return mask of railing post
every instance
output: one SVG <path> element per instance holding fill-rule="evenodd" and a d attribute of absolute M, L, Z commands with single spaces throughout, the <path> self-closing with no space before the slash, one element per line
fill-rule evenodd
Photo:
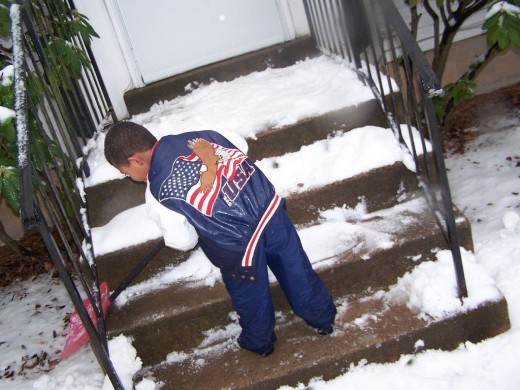
<path fill-rule="evenodd" d="M 434 156 L 437 169 L 438 178 L 440 183 L 441 198 L 443 203 L 444 215 L 448 237 L 447 238 L 450 243 L 450 247 L 452 255 L 456 278 L 458 291 L 458 296 L 461 300 L 468 296 L 467 287 L 462 263 L 462 259 L 458 237 L 456 230 L 456 225 L 453 213 L 453 207 L 452 198 L 447 175 L 437 123 L 432 97 L 425 97 L 425 101 L 426 111 L 425 109 L 426 119 L 430 133 L 430 141 L 433 146 Z"/>
<path fill-rule="evenodd" d="M 453 208 L 452 198 L 446 171 L 438 124 L 432 99 L 442 90 L 437 77 L 396 8 L 392 1 L 376 0 L 383 10 L 383 14 L 390 23 L 400 41 L 404 51 L 403 55 L 409 57 L 414 66 L 419 78 L 423 100 L 424 114 L 430 137 L 440 189 L 443 206 L 442 212 L 447 231 L 447 240 L 450 246 L 457 281 L 458 295 L 461 300 L 468 296 L 462 261 Z"/>

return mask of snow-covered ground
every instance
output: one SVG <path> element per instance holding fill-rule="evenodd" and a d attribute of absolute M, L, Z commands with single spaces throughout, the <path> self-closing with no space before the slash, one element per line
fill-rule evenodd
<path fill-rule="evenodd" d="M 450 156 L 447 161 L 454 200 L 472 222 L 475 253 L 463 252 L 472 300 L 465 301 L 465 307 L 496 296 L 497 288 L 504 294 L 508 302 L 512 328 L 504 334 L 477 344 L 465 343 L 453 352 L 425 351 L 413 357 L 404 356 L 394 364 L 356 364 L 348 373 L 326 383 L 318 379 L 312 381 L 312 389 L 409 389 L 413 388 L 434 389 L 520 389 L 517 351 L 520 346 L 520 171 L 520 126 L 518 113 L 511 113 L 510 117 L 496 123 L 496 131 L 479 134 L 466 154 Z M 195 89 L 190 95 L 154 106 L 149 112 L 132 118 L 160 135 L 193 129 L 226 129 L 226 134 L 241 148 L 246 148 L 241 137 L 252 136 L 268 126 L 283 126 L 295 122 L 310 114 L 315 115 L 370 99 L 370 93 L 346 66 L 323 57 L 305 61 L 285 70 L 271 69 L 225 83 L 215 83 Z M 62 319 L 73 310 L 60 281 L 42 276 L 34 280 L 10 286 L 0 291 L 0 367 L 3 371 L 0 383 L 1 389 L 96 389 L 109 387 L 88 346 L 62 362 L 58 360 L 67 332 Z M 317 177 L 307 173 L 294 182 L 293 161 L 307 161 L 306 153 L 323 156 L 327 163 L 338 160 L 338 153 L 348 150 L 352 171 L 332 167 L 332 180 L 338 180 L 400 159 L 413 169 L 408 157 L 389 135 L 389 130 L 370 127 L 343 134 L 340 129 L 333 137 L 274 160 L 267 159 L 258 163 L 284 195 L 316 186 Z M 462 310 L 454 296 L 455 287 L 449 258 L 441 251 L 438 262 L 426 263 L 400 281 L 392 291 L 407 291 L 410 304 L 433 316 L 441 316 L 449 310 Z M 301 230 L 302 239 L 315 266 L 335 256 L 334 248 L 341 250 L 350 234 L 355 234 L 356 221 L 367 215 L 361 204 L 355 209 L 333 209 L 324 213 L 323 232 Z M 147 239 L 159 236 L 161 232 L 147 216 L 142 206 L 122 214 L 106 226 L 94 229 L 96 251 L 106 253 L 137 242 L 123 240 L 133 235 L 119 232 L 129 218 L 150 233 Z M 196 251 L 184 266 L 172 269 L 133 289 L 121 298 L 121 305 L 133 295 L 182 278 L 204 283 L 209 289 L 220 277 L 200 252 Z M 122 336 L 109 341 L 115 366 L 125 383 L 129 383 L 132 373 L 140 368 L 141 363 L 128 339 Z M 101 153 L 103 140 L 102 136 L 90 144 L 93 173 L 90 185 L 122 177 L 107 164 Z M 337 232 L 337 245 L 324 255 L 320 248 L 320 233 L 331 241 L 331 231 Z M 394 245 L 388 237 L 373 231 L 370 237 L 373 245 Z M 145 380 L 136 387 L 141 390 L 154 389 L 156 384 Z M 239 330 L 231 323 L 227 336 L 236 336 Z M 181 357 L 173 350 L 167 359 L 172 362 Z M 431 292 L 443 294 L 440 299 L 430 299 Z M 379 146 L 368 151 L 363 142 Z M 440 282 L 442 289 L 434 290 Z"/>

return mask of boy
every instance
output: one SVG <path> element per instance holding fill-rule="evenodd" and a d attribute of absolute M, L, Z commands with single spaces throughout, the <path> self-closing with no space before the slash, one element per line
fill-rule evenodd
<path fill-rule="evenodd" d="M 237 343 L 242 348 L 266 357 L 273 352 L 276 339 L 274 328 L 275 322 L 267 271 L 267 265 L 276 277 L 294 312 L 323 335 L 332 333 L 336 309 L 332 299 L 312 267 L 296 232 L 285 211 L 285 201 L 275 193 L 274 187 L 260 170 L 226 138 L 214 131 L 199 131 L 166 136 L 158 140 L 143 126 L 130 122 L 119 122 L 110 128 L 105 139 L 105 154 L 109 163 L 134 180 L 148 183 L 147 191 L 163 206 L 178 213 L 179 223 L 165 229 L 175 229 L 174 242 L 166 241 L 167 245 L 183 250 L 191 249 L 197 242 L 212 263 L 220 269 L 224 283 L 237 313 L 242 331 Z"/>

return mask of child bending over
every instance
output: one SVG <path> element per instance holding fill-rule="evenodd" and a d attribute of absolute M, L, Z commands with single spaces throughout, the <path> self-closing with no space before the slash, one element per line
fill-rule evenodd
<path fill-rule="evenodd" d="M 265 356 L 273 352 L 276 339 L 274 310 L 270 292 L 267 266 L 273 272 L 286 296 L 293 311 L 321 334 L 326 335 L 332 333 L 336 310 L 333 300 L 310 264 L 296 231 L 285 210 L 285 200 L 276 194 L 273 185 L 252 161 L 219 133 L 212 131 L 199 131 L 165 136 L 158 141 L 145 127 L 131 122 L 120 122 L 110 127 L 105 140 L 105 154 L 108 162 L 135 181 L 147 182 L 147 203 L 154 201 L 151 196 L 163 206 L 177 213 L 178 223 L 173 226 L 163 226 L 164 230 L 174 229 L 173 240 L 165 240 L 167 245 L 182 250 L 191 249 L 198 243 L 211 262 L 220 269 L 224 283 L 237 313 L 242 331 L 237 341 L 241 348 Z"/>

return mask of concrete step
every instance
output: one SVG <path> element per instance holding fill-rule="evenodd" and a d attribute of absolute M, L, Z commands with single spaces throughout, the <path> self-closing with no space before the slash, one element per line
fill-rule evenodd
<path fill-rule="evenodd" d="M 368 288 L 374 290 L 386 287 L 396 282 L 397 278 L 412 269 L 420 262 L 434 259 L 433 249 L 446 247 L 445 241 L 436 224 L 435 220 L 423 201 L 414 200 L 400 206 L 367 215 L 366 219 L 344 223 L 350 233 L 344 244 L 350 249 L 331 255 L 328 243 L 324 243 L 320 254 L 309 254 L 320 276 L 335 299 L 347 295 L 364 293 Z M 135 290 L 126 303 L 112 307 L 107 318 L 107 328 L 111 337 L 121 333 L 134 337 L 134 344 L 145 365 L 157 364 L 165 359 L 167 354 L 173 351 L 187 351 L 202 343 L 204 330 L 225 325 L 232 310 L 230 300 L 222 284 L 218 282 L 212 287 L 194 285 L 193 282 L 179 282 L 153 291 Z M 457 220 L 461 238 L 461 245 L 471 249 L 471 234 L 467 220 L 461 216 Z M 288 306 L 281 290 L 275 283 L 272 287 L 275 309 L 289 312 Z M 382 235 L 391 244 L 381 248 L 374 244 Z M 312 231 L 299 230 L 305 247 L 307 237 L 312 237 Z"/>
<path fill-rule="evenodd" d="M 358 364 L 361 360 L 373 363 L 383 363 L 396 361 L 404 354 L 410 355 L 410 364 L 413 364 L 414 354 L 423 349 L 453 350 L 465 341 L 476 342 L 500 334 L 510 328 L 506 301 L 502 299 L 485 303 L 480 307 L 440 320 L 421 320 L 404 305 L 390 304 L 377 293 L 372 296 L 346 296 L 338 301 L 342 305 L 336 320 L 336 330 L 331 336 L 320 336 L 298 319 L 286 314 L 278 320 L 277 333 L 278 340 L 273 354 L 264 358 L 238 348 L 232 339 L 226 338 L 202 343 L 198 347 L 185 351 L 186 355 L 172 354 L 164 363 L 144 369 L 142 375 L 152 375 L 158 381 L 164 382 L 163 389 L 276 389 L 284 385 L 295 386 L 299 383 L 306 382 L 315 377 L 321 377 L 326 380 L 334 378 L 348 370 L 351 364 Z"/>
<path fill-rule="evenodd" d="M 289 153 L 298 151 L 301 147 L 326 138 L 338 130 L 347 131 L 367 125 L 377 126 L 387 128 L 386 120 L 378 104 L 374 99 L 354 107 L 348 107 L 316 117 L 310 118 L 293 125 L 278 129 L 272 129 L 257 135 L 256 139 L 247 139 L 249 147 L 248 156 L 254 161 L 260 160 L 267 157 L 280 156 Z M 91 227 L 98 227 L 104 225 L 121 212 L 144 203 L 144 194 L 146 187 L 143 183 L 136 183 L 128 178 L 120 180 L 115 180 L 91 187 L 86 188 L 86 195 L 89 206 L 89 219 Z"/>
<path fill-rule="evenodd" d="M 325 139 L 333 133 L 337 131 L 346 131 L 370 125 L 386 128 L 388 127 L 387 119 L 376 100 L 370 100 L 354 106 L 345 107 L 339 110 L 329 112 L 321 116 L 308 118 L 293 125 L 282 128 L 268 130 L 257 135 L 256 139 L 247 139 L 249 147 L 248 156 L 254 161 L 269 157 L 278 156 L 297 151 L 303 146 L 311 144 L 317 141 Z"/>
<path fill-rule="evenodd" d="M 316 189 L 295 194 L 287 198 L 287 212 L 294 224 L 303 226 L 311 224 L 318 219 L 320 211 L 343 206 L 354 208 L 363 200 L 368 212 L 372 212 L 382 208 L 389 208 L 397 204 L 408 196 L 412 198 L 418 190 L 417 181 L 414 174 L 401 163 L 396 163 L 392 165 L 372 170 L 348 179 L 333 183 Z M 146 243 L 97 257 L 97 265 L 100 278 L 107 281 L 112 288 L 116 287 L 157 241 L 152 241 Z M 185 260 L 189 254 L 179 252 L 166 247 L 137 278 L 136 283 L 144 280 L 156 274 L 166 267 L 176 264 Z M 111 188 L 116 188 L 120 191 L 111 192 L 113 196 L 100 196 L 99 201 L 112 203 L 114 209 L 129 199 L 135 186 L 125 179 L 113 183 Z M 106 205 L 101 208 L 108 213 L 113 209 Z M 99 196 L 103 192 L 99 190 L 94 193 Z M 92 207 L 96 215 L 98 206 Z M 89 205 L 93 204 L 92 199 L 88 199 Z"/>
<path fill-rule="evenodd" d="M 320 55 L 311 37 L 304 37 L 270 47 L 189 71 L 185 73 L 147 85 L 144 87 L 131 90 L 124 94 L 124 98 L 130 115 L 134 115 L 148 111 L 152 105 L 160 101 L 170 100 L 187 93 L 185 87 L 190 84 L 194 87 L 201 85 L 206 85 L 214 81 L 225 82 L 256 71 L 262 71 L 268 68 L 281 68 L 293 65 L 298 61 Z"/>

